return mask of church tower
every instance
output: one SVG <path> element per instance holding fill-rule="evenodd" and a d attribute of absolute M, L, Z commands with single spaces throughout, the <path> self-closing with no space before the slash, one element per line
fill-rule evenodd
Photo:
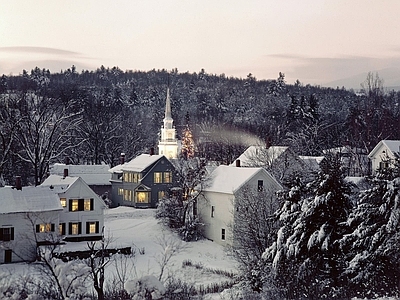
<path fill-rule="evenodd" d="M 163 120 L 163 124 L 164 124 L 161 128 L 161 135 L 160 140 L 158 146 L 159 151 L 158 152 L 159 155 L 163 155 L 170 159 L 174 159 L 178 157 L 178 141 L 176 137 L 176 131 L 173 125 L 173 120 L 171 114 L 171 110 L 170 97 L 169 88 L 167 88 L 167 94 L 165 112 L 165 116 Z"/>

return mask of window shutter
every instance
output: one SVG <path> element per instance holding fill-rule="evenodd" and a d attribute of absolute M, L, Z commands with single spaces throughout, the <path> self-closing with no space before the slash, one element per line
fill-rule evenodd
<path fill-rule="evenodd" d="M 96 233 L 99 233 L 99 221 L 97 221 L 96 224 Z"/>
<path fill-rule="evenodd" d="M 62 224 L 62 229 L 61 232 L 62 230 L 61 234 L 64 235 L 66 234 L 66 223 L 62 223 L 61 226 Z"/>
<path fill-rule="evenodd" d="M 92 197 L 90 200 L 90 209 L 91 211 L 94 210 L 94 200 Z"/>
<path fill-rule="evenodd" d="M 54 232 L 55 230 L 55 225 L 53 222 L 51 225 L 51 232 Z"/>
<path fill-rule="evenodd" d="M 69 226 L 69 227 L 68 231 L 71 236 L 72 234 L 72 224 L 70 221 Z"/>
<path fill-rule="evenodd" d="M 86 222 L 86 234 L 89 234 L 90 232 L 90 223 L 88 222 Z"/>
<path fill-rule="evenodd" d="M 3 228 L 0 228 L 0 241 L 4 240 L 3 239 Z"/>
<path fill-rule="evenodd" d="M 72 211 L 72 199 L 69 199 L 69 211 Z"/>
<path fill-rule="evenodd" d="M 82 222 L 79 222 L 78 225 L 78 234 L 82 234 Z"/>
<path fill-rule="evenodd" d="M 84 209 L 84 199 L 79 199 L 78 202 L 78 209 L 79 211 L 83 211 Z"/>
<path fill-rule="evenodd" d="M 36 226 L 36 231 L 37 233 L 40 232 L 40 226 L 38 223 Z"/>
<path fill-rule="evenodd" d="M 11 230 L 11 238 L 9 239 L 14 240 L 14 227 L 11 227 L 10 232 Z"/>

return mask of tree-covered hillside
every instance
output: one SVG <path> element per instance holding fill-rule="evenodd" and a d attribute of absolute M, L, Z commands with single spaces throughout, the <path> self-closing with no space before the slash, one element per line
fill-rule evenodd
<path fill-rule="evenodd" d="M 305 85 L 298 81 L 292 84 L 285 82 L 284 74 L 278 74 L 277 80 L 258 80 L 250 74 L 244 79 L 206 73 L 203 69 L 198 73 L 180 73 L 176 70 L 129 71 L 125 72 L 116 67 L 110 69 L 102 67 L 94 71 L 77 72 L 74 67 L 56 74 L 36 68 L 30 72 L 25 71 L 17 76 L 1 76 L 0 81 L 0 126 L 1 130 L 0 173 L 6 184 L 12 184 L 14 175 L 22 175 L 26 183 L 39 184 L 46 175 L 50 164 L 64 161 L 67 156 L 72 163 L 106 164 L 117 165 L 120 153 L 124 151 L 129 159 L 157 145 L 158 135 L 164 115 L 166 88 L 170 86 L 172 114 L 177 131 L 180 136 L 187 125 L 191 128 L 198 155 L 229 164 L 248 145 L 268 141 L 276 145 L 289 145 L 296 153 L 304 155 L 318 155 L 324 149 L 349 143 L 370 151 L 380 139 L 400 139 L 400 93 L 385 91 L 378 76 L 370 75 L 363 84 L 365 93 L 357 95 L 352 91 Z"/>

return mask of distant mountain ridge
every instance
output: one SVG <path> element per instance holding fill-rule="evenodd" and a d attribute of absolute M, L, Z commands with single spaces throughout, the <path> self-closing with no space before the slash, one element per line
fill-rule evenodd
<path fill-rule="evenodd" d="M 388 90 L 392 90 L 399 91 L 400 89 L 400 68 L 385 68 L 385 69 L 370 71 L 374 73 L 378 73 L 380 79 L 382 79 L 384 87 Z M 338 87 L 340 88 L 344 86 L 347 89 L 361 90 L 361 85 L 365 80 L 367 76 L 368 72 L 364 72 L 356 75 L 341 79 L 325 83 L 323 86 L 335 88 Z"/>

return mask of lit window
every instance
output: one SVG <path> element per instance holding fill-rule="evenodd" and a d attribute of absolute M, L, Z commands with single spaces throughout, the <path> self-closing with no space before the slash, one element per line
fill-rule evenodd
<path fill-rule="evenodd" d="M 36 225 L 36 232 L 41 233 L 45 232 L 49 232 L 54 231 L 54 224 L 46 223 L 42 223 L 44 224 L 40 224 Z"/>
<path fill-rule="evenodd" d="M 78 235 L 79 233 L 79 223 L 72 223 L 71 226 L 71 234 L 74 235 Z"/>
<path fill-rule="evenodd" d="M 136 192 L 136 201 L 139 203 L 149 203 L 149 194 L 148 192 L 144 192 L 140 191 L 141 192 Z"/>
<path fill-rule="evenodd" d="M 221 240 L 225 240 L 226 236 L 226 233 L 224 228 L 222 228 L 221 233 Z"/>
<path fill-rule="evenodd" d="M 164 183 L 171 183 L 172 181 L 172 173 L 170 172 L 165 172 L 163 173 L 164 177 Z"/>
<path fill-rule="evenodd" d="M 59 234 L 61 235 L 65 235 L 65 223 L 60 223 L 59 226 Z"/>
<path fill-rule="evenodd" d="M 133 196 L 132 196 L 133 194 L 131 190 L 129 190 L 125 189 L 123 192 L 124 196 L 124 200 L 127 201 L 133 201 Z"/>
<path fill-rule="evenodd" d="M 164 198 L 165 194 L 165 191 L 159 191 L 158 194 L 158 198 L 159 200 L 163 198 Z"/>
<path fill-rule="evenodd" d="M 123 188 L 118 188 L 118 195 L 123 195 L 123 190 L 124 192 Z"/>
<path fill-rule="evenodd" d="M 96 233 L 96 222 L 90 222 L 88 227 L 89 231 L 89 232 L 87 233 L 92 234 Z"/>
<path fill-rule="evenodd" d="M 162 183 L 162 172 L 155 172 L 154 175 L 154 183 Z"/>
<path fill-rule="evenodd" d="M 85 199 L 84 202 L 84 210 L 87 211 L 93 210 L 92 206 L 93 200 L 91 199 Z"/>
<path fill-rule="evenodd" d="M 71 211 L 78 211 L 79 209 L 79 203 L 78 199 L 73 199 L 69 201 L 72 201 Z"/>
<path fill-rule="evenodd" d="M 66 198 L 60 198 L 60 200 L 62 207 L 66 207 L 67 206 L 67 202 Z"/>

